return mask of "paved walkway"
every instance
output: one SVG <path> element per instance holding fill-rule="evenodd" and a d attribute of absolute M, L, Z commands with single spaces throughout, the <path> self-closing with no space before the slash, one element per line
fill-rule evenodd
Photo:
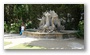
<path fill-rule="evenodd" d="M 4 45 L 4 49 L 8 49 L 8 48 L 12 47 L 21 43 L 25 43 L 35 46 L 40 46 L 44 47 L 48 49 L 84 49 L 84 40 L 76 39 L 58 39 L 60 38 L 56 39 L 50 39 L 46 38 L 48 39 L 42 38 L 44 39 L 33 38 L 22 36 L 21 36 L 17 34 L 5 34 L 4 37 L 4 41 L 7 42 L 11 42 L 13 43 L 5 46 Z"/>

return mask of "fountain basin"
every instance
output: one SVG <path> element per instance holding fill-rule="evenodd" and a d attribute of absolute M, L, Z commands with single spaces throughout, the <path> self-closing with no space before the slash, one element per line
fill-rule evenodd
<path fill-rule="evenodd" d="M 76 37 L 73 35 L 79 31 L 71 30 L 60 30 L 60 32 L 54 32 L 50 33 L 44 32 L 37 32 L 37 29 L 30 29 L 25 31 L 24 30 L 23 35 L 24 35 L 28 37 L 43 38 L 57 38 L 62 39 L 64 37 L 69 37 L 73 36 Z"/>
<path fill-rule="evenodd" d="M 51 33 L 39 32 L 35 32 L 25 31 L 24 30 L 23 35 L 30 37 L 36 37 L 40 38 L 45 37 L 62 37 L 64 33 L 65 34 L 66 33 L 54 32 L 56 33 Z"/>
<path fill-rule="evenodd" d="M 60 32 L 65 33 L 71 34 L 76 33 L 79 31 L 73 30 L 60 30 Z"/>

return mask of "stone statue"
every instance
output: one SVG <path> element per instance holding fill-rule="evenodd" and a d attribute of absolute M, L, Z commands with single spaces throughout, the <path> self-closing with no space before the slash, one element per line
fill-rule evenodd
<path fill-rule="evenodd" d="M 46 22 L 46 18 L 43 16 L 39 25 L 40 30 L 43 26 L 44 26 Z"/>
<path fill-rule="evenodd" d="M 39 25 L 39 30 L 42 32 L 48 32 L 59 31 L 65 28 L 64 27 L 64 26 L 61 25 L 60 20 L 58 17 L 57 13 L 54 12 L 56 11 L 51 11 L 51 10 L 48 12 L 44 12 L 43 15 L 45 16 L 43 16 L 41 21 Z"/>

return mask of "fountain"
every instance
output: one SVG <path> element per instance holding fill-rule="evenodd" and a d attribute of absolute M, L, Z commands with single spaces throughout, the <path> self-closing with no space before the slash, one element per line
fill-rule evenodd
<path fill-rule="evenodd" d="M 25 35 L 31 37 L 40 37 L 38 38 L 45 37 L 55 37 L 58 38 L 56 37 L 62 38 L 64 34 L 70 34 L 75 33 L 78 31 L 68 30 L 64 30 L 65 28 L 62 24 L 61 26 L 61 22 L 59 18 L 58 17 L 57 13 L 54 12 L 56 11 L 51 11 L 51 10 L 48 12 L 44 12 L 41 20 L 40 19 L 40 23 L 38 29 L 32 29 L 31 31 L 25 30 L 27 31 L 24 31 L 23 35 Z"/>

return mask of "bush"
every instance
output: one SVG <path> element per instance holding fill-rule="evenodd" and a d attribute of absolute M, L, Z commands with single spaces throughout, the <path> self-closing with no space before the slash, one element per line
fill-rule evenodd
<path fill-rule="evenodd" d="M 8 32 L 6 33 L 10 32 L 10 28 L 9 27 L 10 25 L 8 23 L 7 25 L 5 21 L 4 24 L 4 32 Z"/>
<path fill-rule="evenodd" d="M 21 21 L 20 21 L 16 23 L 6 24 L 8 23 L 4 22 L 4 32 L 9 33 L 19 33 L 19 29 L 21 25 Z M 32 24 L 30 21 L 26 23 L 25 22 L 26 28 L 31 28 Z"/>
<path fill-rule="evenodd" d="M 4 24 L 4 32 L 9 33 L 18 33 L 19 31 L 20 23 L 15 23 L 7 24 L 5 21 Z"/>
<path fill-rule="evenodd" d="M 10 32 L 11 33 L 18 33 L 19 31 L 20 23 L 11 23 Z"/>
<path fill-rule="evenodd" d="M 78 27 L 79 25 L 79 33 L 78 33 L 80 38 L 84 38 L 84 20 L 82 20 L 81 22 L 80 20 Z"/>

